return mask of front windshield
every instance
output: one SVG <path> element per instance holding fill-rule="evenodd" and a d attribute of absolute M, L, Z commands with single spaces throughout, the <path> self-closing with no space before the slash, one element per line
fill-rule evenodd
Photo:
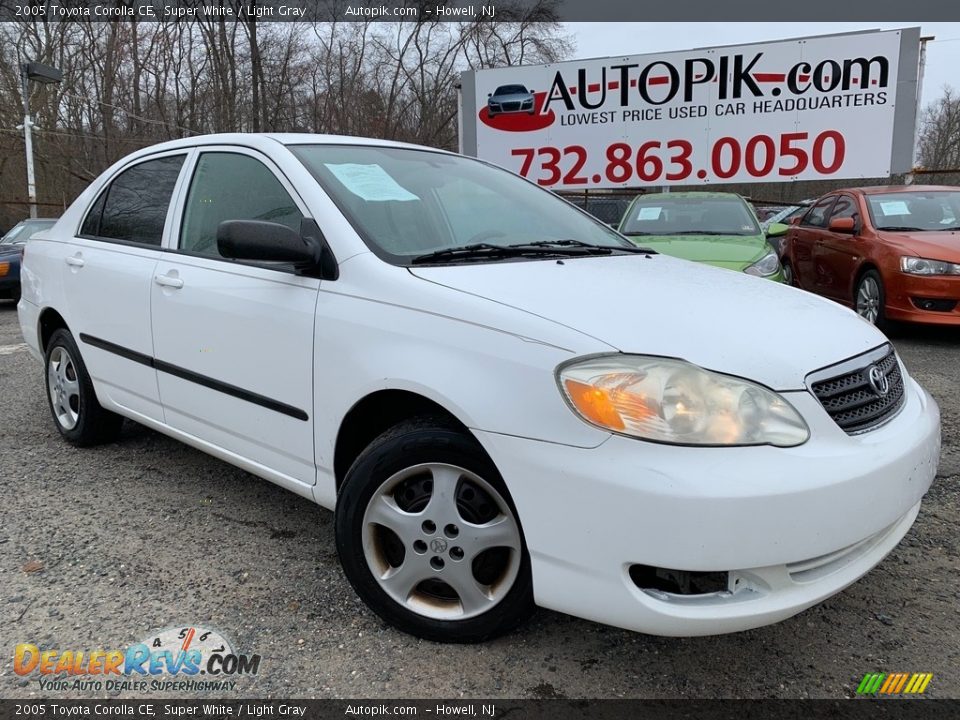
<path fill-rule="evenodd" d="M 958 228 L 960 224 L 960 191 L 913 191 L 909 192 L 886 193 L 867 196 L 869 209 L 874 226 L 879 230 L 885 229 L 911 231 L 939 231 Z"/>
<path fill-rule="evenodd" d="M 523 94 L 527 92 L 527 89 L 521 85 L 509 85 L 503 86 L 497 88 L 494 94 L 496 95 L 519 94 Z"/>
<path fill-rule="evenodd" d="M 666 195 L 642 196 L 633 204 L 624 220 L 621 231 L 628 235 L 642 235 L 665 236 L 684 234 L 751 236 L 760 232 L 754 216 L 743 200 L 736 196 L 724 197 L 670 197 Z"/>
<path fill-rule="evenodd" d="M 509 172 L 470 158 L 444 153 L 402 148 L 338 145 L 294 145 L 289 148 L 300 159 L 334 201 L 374 253 L 393 264 L 408 264 L 415 258 L 431 253 L 481 243 L 503 246 L 548 241 L 572 241 L 611 248 L 634 247 L 621 236 L 563 200 Z"/>

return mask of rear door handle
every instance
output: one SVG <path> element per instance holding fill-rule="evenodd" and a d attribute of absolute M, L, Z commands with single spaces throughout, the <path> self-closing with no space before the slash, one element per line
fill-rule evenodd
<path fill-rule="evenodd" d="M 69 266 L 78 267 L 84 267 L 85 261 L 81 257 L 73 256 L 69 256 L 65 258 L 66 265 L 67 263 Z"/>
<path fill-rule="evenodd" d="M 157 275 L 155 278 L 155 282 L 159 285 L 170 288 L 179 289 L 183 287 L 184 283 L 182 279 L 165 275 Z"/>

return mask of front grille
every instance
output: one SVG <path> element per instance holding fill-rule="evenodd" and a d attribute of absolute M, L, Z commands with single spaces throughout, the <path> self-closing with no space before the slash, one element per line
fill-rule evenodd
<path fill-rule="evenodd" d="M 520 106 L 521 106 L 520 102 L 505 102 L 501 104 L 504 111 L 515 111 L 520 110 Z"/>
<path fill-rule="evenodd" d="M 845 372 L 811 383 L 811 390 L 824 408 L 841 429 L 850 434 L 860 433 L 882 424 L 902 408 L 904 400 L 904 383 L 900 367 L 892 347 L 886 346 L 881 354 L 872 353 L 856 360 L 852 369 L 847 369 L 852 361 L 842 364 Z M 889 391 L 884 395 L 879 394 L 871 383 L 869 377 L 870 369 L 876 365 L 889 385 Z M 816 374 L 830 373 L 829 369 Z"/>

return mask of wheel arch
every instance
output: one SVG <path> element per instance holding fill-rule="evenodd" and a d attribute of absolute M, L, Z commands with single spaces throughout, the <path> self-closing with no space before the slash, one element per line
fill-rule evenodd
<path fill-rule="evenodd" d="M 41 354 L 45 354 L 48 343 L 54 332 L 58 329 L 65 329 L 69 331 L 69 327 L 63 317 L 58 311 L 51 307 L 47 307 L 42 310 L 38 319 L 38 331 L 39 347 Z"/>
<path fill-rule="evenodd" d="M 866 273 L 872 270 L 876 272 L 880 278 L 882 284 L 883 282 L 883 276 L 878 264 L 871 259 L 867 258 L 858 267 L 853 277 L 852 283 L 849 289 L 849 295 L 855 307 L 856 301 L 856 290 L 861 280 Z"/>
<path fill-rule="evenodd" d="M 391 427 L 405 420 L 422 415 L 440 415 L 464 432 L 472 435 L 467 425 L 450 410 L 439 402 L 411 390 L 391 389 L 380 389 L 367 394 L 353 405 L 340 422 L 334 447 L 333 464 L 336 490 L 338 494 L 348 470 L 359 455 L 374 439 Z"/>

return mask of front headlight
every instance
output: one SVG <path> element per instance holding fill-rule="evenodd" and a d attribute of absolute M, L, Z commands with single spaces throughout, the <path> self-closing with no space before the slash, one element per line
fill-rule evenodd
<path fill-rule="evenodd" d="M 809 430 L 797 411 L 780 395 L 764 387 L 733 377 L 712 372 L 680 360 L 636 355 L 611 355 L 573 362 L 560 367 L 557 374 L 561 390 L 574 411 L 585 420 L 606 430 L 652 441 L 688 445 L 771 445 L 789 447 L 801 444 L 809 438 Z"/>
<path fill-rule="evenodd" d="M 960 264 L 946 262 L 916 257 L 901 257 L 901 269 L 904 273 L 929 276 L 932 275 L 960 275 Z"/>
<path fill-rule="evenodd" d="M 780 269 L 779 259 L 775 251 L 772 250 L 756 262 L 744 269 L 747 274 L 763 277 L 767 277 L 776 274 Z"/>

